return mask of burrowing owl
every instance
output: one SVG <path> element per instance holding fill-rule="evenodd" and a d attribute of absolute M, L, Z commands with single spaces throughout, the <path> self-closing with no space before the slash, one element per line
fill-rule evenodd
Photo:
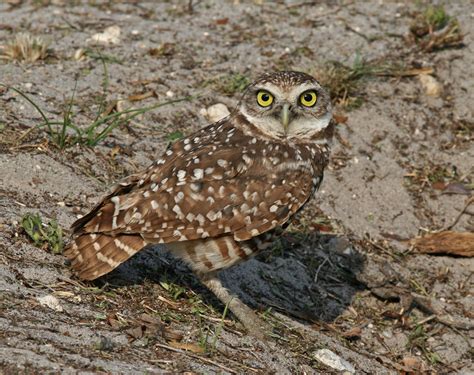
<path fill-rule="evenodd" d="M 307 203 L 322 181 L 323 171 L 328 161 L 329 145 L 332 135 L 331 106 L 329 94 L 312 76 L 298 72 L 278 72 L 263 75 L 247 88 L 237 109 L 227 117 L 171 145 L 162 157 L 141 174 L 133 175 L 123 181 L 88 214 L 75 222 L 72 227 L 77 236 L 65 252 L 78 276 L 89 281 L 109 272 L 149 244 L 165 243 L 173 254 L 187 262 L 200 278 L 237 316 L 250 329 L 256 328 L 255 315 L 237 299 L 230 296 L 215 276 L 216 271 L 233 265 L 253 255 L 268 244 L 268 239 Z"/>

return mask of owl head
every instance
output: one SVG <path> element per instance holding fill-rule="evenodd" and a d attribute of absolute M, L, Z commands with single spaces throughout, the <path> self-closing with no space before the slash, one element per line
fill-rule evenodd
<path fill-rule="evenodd" d="M 287 71 L 282 71 L 261 76 L 247 88 L 240 103 L 239 110 L 248 121 L 268 136 L 279 139 L 290 139 L 309 140 L 321 138 L 330 124 L 332 116 L 332 111 L 329 93 L 320 85 L 316 79 L 309 75 L 301 72 Z"/>

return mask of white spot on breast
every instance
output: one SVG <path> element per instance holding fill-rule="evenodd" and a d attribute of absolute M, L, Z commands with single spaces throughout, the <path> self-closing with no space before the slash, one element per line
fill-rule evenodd
<path fill-rule="evenodd" d="M 206 214 L 206 217 L 211 221 L 213 221 L 222 217 L 222 213 L 220 211 L 216 212 L 212 210 Z"/>
<path fill-rule="evenodd" d="M 204 225 L 205 219 L 203 215 L 202 214 L 198 214 L 196 217 L 196 220 L 201 224 L 199 225 Z"/>
<path fill-rule="evenodd" d="M 186 151 L 189 151 L 191 149 L 191 145 L 190 144 L 186 144 L 184 147 L 185 152 Z"/>
<path fill-rule="evenodd" d="M 170 149 L 171 150 L 167 150 L 166 153 L 167 156 L 171 156 L 173 153 L 174 152 Z"/>
<path fill-rule="evenodd" d="M 277 205 L 272 205 L 269 210 L 271 213 L 272 211 L 272 213 L 277 211 L 278 207 Z"/>
<path fill-rule="evenodd" d="M 176 204 L 177 203 L 178 203 L 182 201 L 184 197 L 184 193 L 181 191 L 180 191 L 175 195 L 174 199 Z"/>
<path fill-rule="evenodd" d="M 183 214 L 179 205 L 177 203 L 173 208 L 172 210 L 179 216 L 182 216 Z"/>
<path fill-rule="evenodd" d="M 195 178 L 198 179 L 202 179 L 203 177 L 204 172 L 203 169 L 197 168 L 198 169 L 194 169 L 193 173 Z"/>
<path fill-rule="evenodd" d="M 213 167 L 209 167 L 205 169 L 205 173 L 208 174 L 212 174 L 214 172 L 214 168 Z"/>
<path fill-rule="evenodd" d="M 245 154 L 243 154 L 242 157 L 245 163 L 248 165 L 252 163 L 252 159 L 250 157 Z"/>
<path fill-rule="evenodd" d="M 177 172 L 177 176 L 180 181 L 184 179 L 186 175 L 186 171 L 184 170 L 180 170 Z"/>
<path fill-rule="evenodd" d="M 224 168 L 227 167 L 228 163 L 226 160 L 222 159 L 218 159 L 217 162 L 217 163 L 219 166 Z"/>
<path fill-rule="evenodd" d="M 186 215 L 186 219 L 191 222 L 192 221 L 195 219 L 195 215 L 193 213 L 189 213 Z"/>
<path fill-rule="evenodd" d="M 206 198 L 206 201 L 209 202 L 210 206 L 211 205 L 215 203 L 215 199 L 212 197 L 210 196 Z"/>
<path fill-rule="evenodd" d="M 148 198 L 150 195 L 150 191 L 146 190 L 148 191 L 143 192 L 143 196 L 144 198 Z"/>
<path fill-rule="evenodd" d="M 158 203 L 154 200 L 152 200 L 151 203 L 152 209 L 156 210 L 159 206 Z"/>
<path fill-rule="evenodd" d="M 248 211 L 250 208 L 248 204 L 244 203 L 243 203 L 240 208 L 242 213 L 244 213 L 248 212 Z"/>

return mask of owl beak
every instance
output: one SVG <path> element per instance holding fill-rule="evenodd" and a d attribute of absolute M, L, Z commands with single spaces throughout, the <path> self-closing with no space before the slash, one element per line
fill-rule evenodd
<path fill-rule="evenodd" d="M 291 114 L 290 109 L 290 105 L 289 103 L 285 103 L 282 108 L 281 113 L 281 122 L 283 126 L 285 133 L 285 135 L 288 131 L 288 127 L 291 119 L 290 116 Z"/>

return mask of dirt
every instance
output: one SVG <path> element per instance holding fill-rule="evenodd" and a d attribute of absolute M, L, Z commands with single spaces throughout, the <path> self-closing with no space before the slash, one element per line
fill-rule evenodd
<path fill-rule="evenodd" d="M 0 59 L 0 82 L 26 93 L 51 119 L 60 120 L 74 93 L 74 122 L 85 128 L 94 118 L 103 94 L 104 68 L 101 58 L 107 63 L 107 103 L 152 91 L 150 98 L 118 105 L 141 107 L 191 95 L 192 99 L 151 111 L 116 129 L 94 148 L 80 143 L 60 150 L 46 132 L 39 114 L 19 93 L 0 85 L 0 373 L 283 373 L 339 373 L 315 359 L 317 350 L 327 348 L 349 362 L 357 373 L 473 373 L 474 260 L 470 258 L 417 254 L 408 241 L 423 233 L 449 228 L 456 231 L 474 231 L 472 206 L 457 220 L 471 193 L 474 181 L 473 112 L 474 92 L 473 5 L 470 1 L 445 3 L 447 13 L 458 20 L 465 38 L 462 46 L 425 52 L 405 38 L 418 11 L 429 4 L 383 2 L 282 1 L 275 3 L 256 1 L 149 2 L 53 1 L 10 1 L 0 4 L 0 45 L 4 45 L 19 33 L 28 32 L 49 42 L 48 57 L 30 64 Z M 245 263 L 220 273 L 225 286 L 253 307 L 275 328 L 266 342 L 250 337 L 186 268 L 159 246 L 145 249 L 109 275 L 93 283 L 83 283 L 72 274 L 63 256 L 33 245 L 20 224 L 25 213 L 39 213 L 44 220 L 56 219 L 64 231 L 106 193 L 114 182 L 145 167 L 160 154 L 177 131 L 187 134 L 207 124 L 203 109 L 220 102 L 232 109 L 238 102 L 240 85 L 266 71 L 292 69 L 323 74 L 326 62 L 335 60 L 350 66 L 360 57 L 372 61 L 398 61 L 406 70 L 430 68 L 440 91 L 428 91 L 417 74 L 367 77 L 359 87 L 360 106 L 351 109 L 339 103 L 334 109 L 339 118 L 332 159 L 318 196 L 274 247 Z M 117 44 L 95 45 L 90 39 L 112 25 L 121 30 Z M 43 296 L 55 296 L 50 306 L 41 303 Z M 462 189 L 445 190 L 450 182 Z"/>

